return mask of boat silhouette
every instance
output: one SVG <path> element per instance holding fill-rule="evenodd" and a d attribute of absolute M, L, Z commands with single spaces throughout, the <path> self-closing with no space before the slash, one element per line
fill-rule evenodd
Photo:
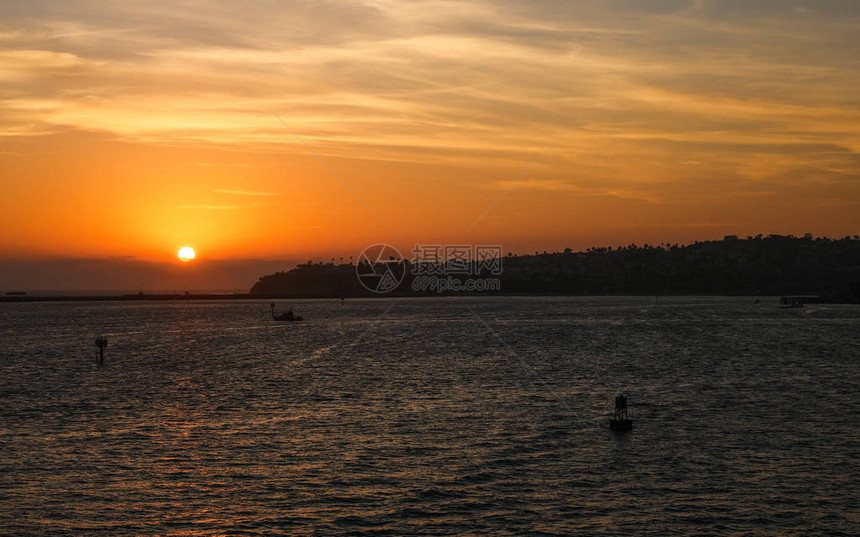
<path fill-rule="evenodd" d="M 302 321 L 303 319 L 301 316 L 295 315 L 291 308 L 289 311 L 281 313 L 275 313 L 275 305 L 273 302 L 270 306 L 271 314 L 273 320 L 287 322 Z"/>

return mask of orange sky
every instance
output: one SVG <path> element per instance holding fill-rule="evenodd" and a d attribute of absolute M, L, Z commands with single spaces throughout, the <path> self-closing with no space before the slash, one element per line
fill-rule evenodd
<path fill-rule="evenodd" d="M 860 126 L 858 56 L 860 12 L 857 2 L 615 1 L 607 2 L 293 2 L 277 7 L 231 2 L 25 2 L 0 5 L 0 259 L 131 257 L 149 261 L 172 260 L 179 246 L 193 245 L 201 259 L 317 259 L 355 255 L 370 243 L 388 242 L 408 251 L 414 243 L 493 243 L 516 252 L 649 242 L 654 243 L 770 233 L 842 236 L 860 231 Z M 270 111 L 269 107 L 321 157 L 330 170 Z"/>

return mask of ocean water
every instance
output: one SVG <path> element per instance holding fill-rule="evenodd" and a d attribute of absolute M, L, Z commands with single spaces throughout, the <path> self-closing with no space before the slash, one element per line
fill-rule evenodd
<path fill-rule="evenodd" d="M 784 310 L 772 298 L 755 305 L 751 298 L 576 298 L 465 298 L 296 301 L 291 304 L 306 322 L 274 323 L 266 301 L 33 303 L 0 305 L 0 534 L 7 535 L 733 535 L 860 535 L 860 394 L 860 306 L 828 305 Z M 607 429 L 616 394 L 627 393 L 635 421 L 635 431 L 620 434 Z M 97 366 L 94 339 L 101 334 L 109 338 L 105 364 Z"/>

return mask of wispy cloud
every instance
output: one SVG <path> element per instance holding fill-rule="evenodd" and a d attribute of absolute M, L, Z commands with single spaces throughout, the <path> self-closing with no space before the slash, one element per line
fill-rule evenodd
<path fill-rule="evenodd" d="M 211 204 L 199 203 L 201 204 L 183 204 L 178 207 L 182 209 L 194 209 L 213 210 L 220 211 L 239 210 L 263 207 L 273 205 L 270 203 L 259 202 L 257 203 L 231 205 Z"/>
<path fill-rule="evenodd" d="M 226 189 L 213 189 L 212 192 L 221 194 L 242 196 L 259 197 L 265 197 L 278 196 L 283 194 L 273 192 L 251 191 L 246 190 Z"/>
<path fill-rule="evenodd" d="M 215 210 L 233 210 L 246 209 L 250 206 L 242 205 L 227 205 L 205 204 L 185 204 L 177 206 L 181 209 L 192 209 Z"/>
<path fill-rule="evenodd" d="M 860 81 L 844 39 L 858 29 L 856 9 L 823 7 L 804 11 L 715 6 L 713 2 L 679 2 L 658 6 L 624 2 L 564 5 L 551 10 L 525 2 L 507 2 L 504 7 L 477 2 L 438 3 L 342 2 L 336 8 L 297 3 L 275 9 L 237 8 L 226 2 L 209 1 L 206 19 L 168 5 L 146 12 L 137 6 L 71 6 L 46 21 L 20 7 L 0 30 L 0 75 L 15 88 L 0 99 L 0 109 L 8 123 L 95 129 L 155 142 L 266 144 L 282 142 L 282 134 L 258 108 L 261 101 L 287 114 L 313 146 L 365 155 L 364 148 L 374 147 L 378 155 L 405 147 L 429 150 L 526 150 L 527 141 L 547 139 L 584 105 L 606 95 L 604 108 L 620 112 L 601 117 L 601 133 L 610 137 L 727 140 L 778 140 L 801 133 L 806 140 L 838 137 L 858 151 L 855 88 Z M 19 126 L 11 134 L 31 131 Z"/>
<path fill-rule="evenodd" d="M 631 187 L 627 188 L 608 188 L 593 185 L 589 186 L 577 184 L 575 180 L 568 180 L 546 179 L 544 180 L 533 180 L 520 182 L 506 181 L 501 181 L 494 183 L 494 188 L 505 191 L 513 188 L 560 193 L 569 193 L 581 197 L 607 196 L 656 203 L 665 201 L 663 197 L 653 194 L 654 187 L 648 189 Z"/>

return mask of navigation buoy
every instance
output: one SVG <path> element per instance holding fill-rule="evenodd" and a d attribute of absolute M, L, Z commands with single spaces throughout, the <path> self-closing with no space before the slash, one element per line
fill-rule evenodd
<path fill-rule="evenodd" d="M 633 421 L 628 416 L 628 406 L 627 397 L 623 394 L 615 397 L 615 405 L 614 418 L 610 420 L 610 429 L 616 431 L 632 431 L 633 427 Z"/>
<path fill-rule="evenodd" d="M 107 340 L 104 336 L 100 336 L 95 340 L 95 344 L 99 350 L 99 354 L 98 363 L 103 365 L 104 359 L 104 351 L 108 344 Z"/>

